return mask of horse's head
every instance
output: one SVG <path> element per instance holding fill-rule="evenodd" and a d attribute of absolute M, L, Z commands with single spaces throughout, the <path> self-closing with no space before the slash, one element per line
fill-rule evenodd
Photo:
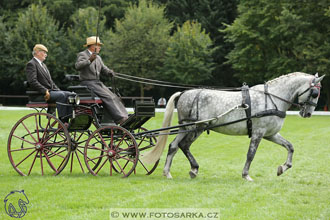
<path fill-rule="evenodd" d="M 318 77 L 318 76 L 317 72 L 314 77 L 308 84 L 308 85 L 301 87 L 301 88 L 298 94 L 298 102 L 300 106 L 300 110 L 299 114 L 303 117 L 305 118 L 307 117 L 311 117 L 312 114 L 317 105 L 318 100 L 320 95 L 321 83 L 320 83 L 325 76 L 325 75 Z"/>

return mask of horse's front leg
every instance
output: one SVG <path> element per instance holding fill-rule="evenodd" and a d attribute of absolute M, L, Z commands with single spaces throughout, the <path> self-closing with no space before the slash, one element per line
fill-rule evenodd
<path fill-rule="evenodd" d="M 252 134 L 252 135 L 250 143 L 249 148 L 247 155 L 247 159 L 242 173 L 242 177 L 247 180 L 249 181 L 253 181 L 253 180 L 249 175 L 249 170 L 251 163 L 253 160 L 258 147 L 263 136 L 263 134 L 257 133 Z"/>
<path fill-rule="evenodd" d="M 280 145 L 286 148 L 288 152 L 287 158 L 286 162 L 278 167 L 277 175 L 279 176 L 285 172 L 287 170 L 292 167 L 292 159 L 294 151 L 293 145 L 288 141 L 282 137 L 279 133 L 269 137 L 264 137 L 265 139 Z"/>

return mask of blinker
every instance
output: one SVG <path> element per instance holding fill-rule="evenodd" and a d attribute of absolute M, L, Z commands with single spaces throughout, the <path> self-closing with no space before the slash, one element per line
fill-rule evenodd
<path fill-rule="evenodd" d="M 313 98 L 317 98 L 319 96 L 319 92 L 318 89 L 312 88 L 311 91 L 311 97 Z"/>

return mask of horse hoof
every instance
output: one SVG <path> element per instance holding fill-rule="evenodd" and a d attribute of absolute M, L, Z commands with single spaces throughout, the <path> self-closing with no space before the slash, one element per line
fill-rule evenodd
<path fill-rule="evenodd" d="M 166 176 L 167 179 L 172 179 L 172 177 L 170 173 L 165 173 L 162 175 Z"/>
<path fill-rule="evenodd" d="M 283 167 L 281 166 L 279 166 L 277 172 L 277 176 L 281 176 L 279 175 L 283 174 Z"/>
<path fill-rule="evenodd" d="M 190 171 L 189 174 L 191 178 L 192 179 L 196 177 L 197 175 L 198 174 L 192 171 Z"/>
<path fill-rule="evenodd" d="M 244 178 L 244 179 L 250 182 L 253 182 L 253 179 L 248 175 L 246 175 L 242 177 Z"/>

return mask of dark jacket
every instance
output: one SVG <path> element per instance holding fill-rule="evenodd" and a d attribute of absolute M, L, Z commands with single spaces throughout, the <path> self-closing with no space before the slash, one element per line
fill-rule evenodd
<path fill-rule="evenodd" d="M 34 57 L 28 63 L 26 67 L 26 70 L 27 80 L 31 88 L 36 90 L 43 94 L 45 94 L 47 89 L 48 90 L 59 90 L 59 89 L 53 81 L 49 72 L 45 64 L 45 70 Z"/>

